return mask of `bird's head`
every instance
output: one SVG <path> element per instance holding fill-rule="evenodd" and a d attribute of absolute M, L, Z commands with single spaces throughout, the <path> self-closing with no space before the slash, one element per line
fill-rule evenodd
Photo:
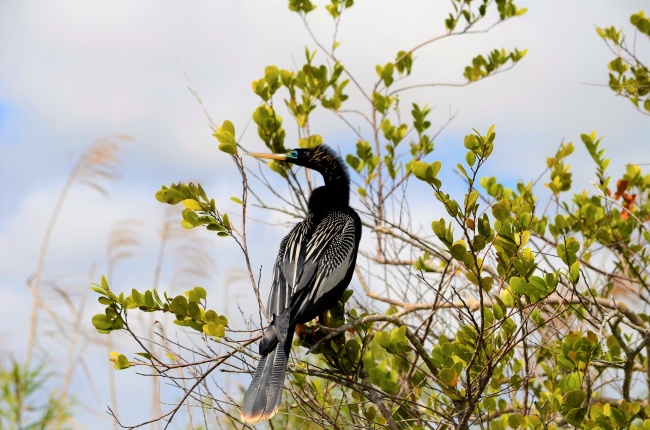
<path fill-rule="evenodd" d="M 349 181 L 345 165 L 341 159 L 335 151 L 326 145 L 320 145 L 310 148 L 302 148 L 294 149 L 285 154 L 249 153 L 248 155 L 258 158 L 289 162 L 301 166 L 318 171 L 322 174 L 326 182 L 340 180 Z"/>
<path fill-rule="evenodd" d="M 320 145 L 310 148 L 302 148 L 294 149 L 285 154 L 249 153 L 248 155 L 258 158 L 289 162 L 301 166 L 318 171 L 323 176 L 326 186 L 315 189 L 310 198 L 309 203 L 310 211 L 315 210 L 317 206 L 330 207 L 344 207 L 348 205 L 349 199 L 349 195 L 350 179 L 345 164 L 335 151 L 326 145 Z"/>
<path fill-rule="evenodd" d="M 290 162 L 304 166 L 304 163 L 300 163 L 300 160 L 304 160 L 310 158 L 304 153 L 309 149 L 294 149 L 289 152 L 285 154 L 279 153 L 248 153 L 247 155 L 259 158 L 280 161 L 285 161 Z"/>
<path fill-rule="evenodd" d="M 327 156 L 336 157 L 336 156 L 330 148 L 324 145 L 320 145 L 312 148 L 302 148 L 294 149 L 285 154 L 275 153 L 249 153 L 248 155 L 258 158 L 289 162 L 298 165 L 316 170 L 325 161 Z"/>

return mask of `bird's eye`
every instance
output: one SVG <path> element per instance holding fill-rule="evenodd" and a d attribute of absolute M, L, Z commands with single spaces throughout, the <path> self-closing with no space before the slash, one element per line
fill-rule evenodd
<path fill-rule="evenodd" d="M 297 150 L 293 150 L 289 153 L 289 157 L 292 158 L 297 158 L 298 156 L 298 152 Z"/>

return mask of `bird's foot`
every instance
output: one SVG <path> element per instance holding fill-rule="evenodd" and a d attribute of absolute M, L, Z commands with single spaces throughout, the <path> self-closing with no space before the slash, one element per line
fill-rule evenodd
<path fill-rule="evenodd" d="M 304 324 L 298 324 L 295 330 L 297 337 L 302 341 L 303 345 L 309 348 L 316 344 L 324 338 L 324 333 L 316 326 L 308 326 Z"/>

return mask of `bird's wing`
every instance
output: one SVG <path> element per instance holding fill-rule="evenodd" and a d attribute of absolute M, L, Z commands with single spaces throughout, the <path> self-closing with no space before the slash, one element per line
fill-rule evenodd
<path fill-rule="evenodd" d="M 311 277 L 303 276 L 295 292 L 309 286 L 309 293 L 303 301 L 307 304 L 314 303 L 321 297 L 339 285 L 346 276 L 350 268 L 354 263 L 358 244 L 357 239 L 359 235 L 360 223 L 350 212 L 332 212 L 319 223 L 307 245 L 305 259 L 305 267 L 313 266 L 313 273 Z"/>
<path fill-rule="evenodd" d="M 290 306 L 292 297 L 296 289 L 296 286 L 304 271 L 304 264 L 308 238 L 313 216 L 309 215 L 306 219 L 296 225 L 282 241 L 274 267 L 272 284 L 268 302 L 268 312 L 272 315 L 278 316 L 286 309 Z"/>
<path fill-rule="evenodd" d="M 306 288 L 310 291 L 300 294 L 300 304 L 295 303 L 299 308 L 309 303 L 313 303 L 326 293 L 338 285 L 345 277 L 351 264 L 355 261 L 357 238 L 360 222 L 350 212 L 336 211 L 329 214 L 313 228 L 313 216 L 309 215 L 304 221 L 296 225 L 282 241 L 274 269 L 272 286 L 268 306 L 270 314 L 278 316 L 296 300 L 300 291 Z"/>

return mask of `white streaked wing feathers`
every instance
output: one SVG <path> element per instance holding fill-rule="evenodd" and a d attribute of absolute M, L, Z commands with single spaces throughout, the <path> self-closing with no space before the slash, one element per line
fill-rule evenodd
<path fill-rule="evenodd" d="M 282 241 L 274 269 L 273 280 L 268 306 L 269 312 L 274 315 L 278 315 L 291 304 L 291 299 L 296 292 L 309 285 L 311 289 L 308 300 L 315 301 L 343 280 L 351 264 L 355 247 L 355 223 L 353 218 L 345 212 L 332 212 L 325 217 L 308 240 L 307 235 L 314 217 L 310 214 L 305 220 L 295 226 L 287 236 Z"/>

